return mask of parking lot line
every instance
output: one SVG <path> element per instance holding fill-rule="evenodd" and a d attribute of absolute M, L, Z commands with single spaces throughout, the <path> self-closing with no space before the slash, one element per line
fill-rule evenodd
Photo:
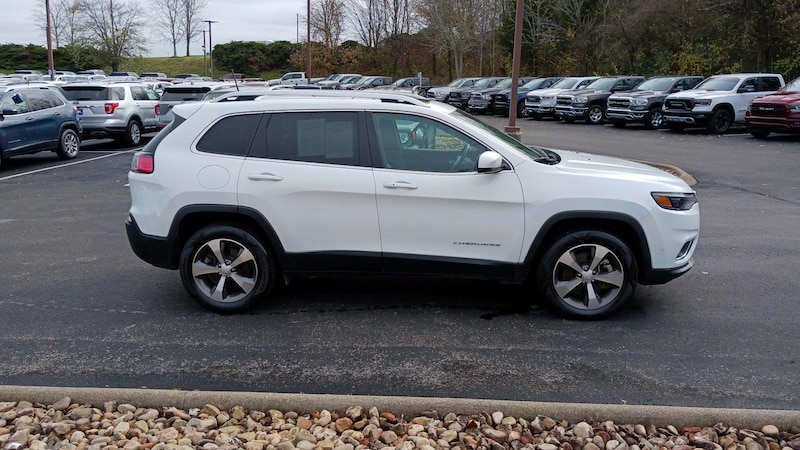
<path fill-rule="evenodd" d="M 7 176 L 3 177 L 0 177 L 0 181 L 4 181 L 23 176 L 34 174 L 51 170 L 70 166 L 94 161 L 105 158 L 122 154 L 126 154 L 140 150 L 140 148 L 133 149 L 121 152 L 116 152 L 105 155 L 83 160 L 66 163 L 39 169 Z"/>

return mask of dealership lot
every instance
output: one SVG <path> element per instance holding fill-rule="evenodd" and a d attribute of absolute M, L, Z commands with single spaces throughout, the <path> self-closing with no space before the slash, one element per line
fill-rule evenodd
<path fill-rule="evenodd" d="M 0 310 L 5 320 L 0 337 L 0 376 L 9 384 L 32 384 L 410 395 L 465 396 L 527 400 L 662 404 L 796 409 L 800 351 L 796 338 L 800 285 L 794 273 L 800 246 L 797 168 L 800 164 L 800 142 L 784 137 L 760 142 L 745 134 L 675 133 L 519 120 L 525 142 L 588 151 L 679 166 L 698 178 L 696 189 L 704 212 L 695 269 L 671 284 L 640 289 L 631 305 L 605 321 L 573 321 L 540 309 L 524 307 L 525 289 L 489 283 L 445 280 L 311 281 L 287 286 L 273 303 L 260 305 L 248 315 L 221 315 L 202 310 L 187 296 L 173 272 L 147 266 L 131 253 L 122 227 L 130 201 L 126 184 L 132 149 L 118 149 L 112 143 L 88 142 L 76 160 L 65 165 L 49 152 L 10 159 L 0 172 L 0 285 Z M 506 120 L 498 117 L 485 120 L 501 128 Z"/>

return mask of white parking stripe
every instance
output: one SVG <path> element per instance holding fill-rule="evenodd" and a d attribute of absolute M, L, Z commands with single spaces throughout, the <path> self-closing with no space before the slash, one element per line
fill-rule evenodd
<path fill-rule="evenodd" d="M 141 148 L 136 148 L 121 152 L 116 152 L 101 156 L 93 158 L 61 164 L 56 166 L 53 166 L 17 174 L 11 175 L 4 177 L 0 177 L 0 181 L 4 181 L 23 176 L 34 174 L 51 170 L 84 163 L 90 162 L 101 159 L 122 154 L 125 154 L 141 150 Z"/>

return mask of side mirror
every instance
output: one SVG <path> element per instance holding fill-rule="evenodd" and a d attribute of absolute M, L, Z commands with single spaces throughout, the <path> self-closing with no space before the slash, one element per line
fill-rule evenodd
<path fill-rule="evenodd" d="M 2 115 L 15 115 L 17 114 L 17 110 L 13 108 L 3 108 L 2 111 Z"/>
<path fill-rule="evenodd" d="M 504 165 L 504 161 L 501 155 L 492 151 L 485 151 L 480 154 L 477 165 L 477 169 L 478 173 L 497 173 L 502 171 L 505 169 Z"/>

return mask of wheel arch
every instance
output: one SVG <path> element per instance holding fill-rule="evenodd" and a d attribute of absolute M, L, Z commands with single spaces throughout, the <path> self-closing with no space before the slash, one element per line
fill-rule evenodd
<path fill-rule="evenodd" d="M 243 208 L 236 206 L 206 205 L 192 205 L 181 208 L 177 213 L 169 232 L 168 242 L 172 243 L 169 260 L 174 267 L 178 267 L 182 249 L 191 236 L 199 230 L 212 224 L 223 225 L 231 225 L 243 228 L 256 237 L 273 255 L 278 263 L 279 269 L 286 265 L 285 251 L 273 227 L 265 217 L 256 211 L 249 208 Z"/>
<path fill-rule="evenodd" d="M 724 109 L 728 111 L 731 115 L 731 121 L 733 122 L 735 119 L 735 110 L 732 104 L 725 102 L 724 102 L 715 106 L 712 111 L 715 112 L 719 110 Z"/>
<path fill-rule="evenodd" d="M 531 244 L 523 264 L 524 272 L 521 276 L 523 280 L 528 278 L 533 274 L 538 263 L 551 242 L 559 235 L 566 234 L 573 230 L 590 228 L 600 231 L 604 231 L 614 235 L 628 245 L 635 258 L 636 263 L 639 268 L 637 276 L 640 281 L 644 275 L 650 271 L 651 261 L 648 242 L 644 231 L 636 219 L 625 214 L 610 212 L 586 211 L 577 211 L 558 214 L 552 217 L 545 222 Z"/>

